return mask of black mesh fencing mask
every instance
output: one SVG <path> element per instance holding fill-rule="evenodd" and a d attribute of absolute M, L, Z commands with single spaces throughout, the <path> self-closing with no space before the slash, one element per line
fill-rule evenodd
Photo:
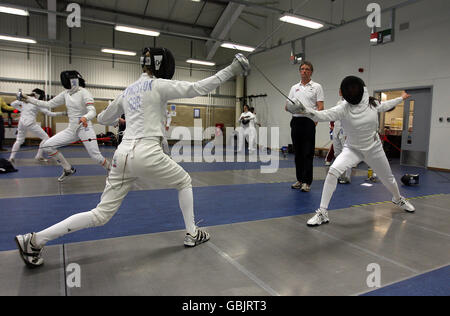
<path fill-rule="evenodd" d="M 37 88 L 32 91 L 32 92 L 36 98 L 40 100 L 44 100 L 45 98 L 45 91 L 44 91 L 40 89 Z"/>
<path fill-rule="evenodd" d="M 65 71 L 61 72 L 60 79 L 61 79 L 61 83 L 65 89 L 69 89 L 69 90 L 77 86 L 84 87 L 85 87 L 85 82 L 83 78 L 80 73 L 74 70 L 70 71 Z"/>
<path fill-rule="evenodd" d="M 153 48 L 147 47 L 143 49 L 142 55 L 140 61 L 142 67 L 146 67 L 151 70 L 152 74 L 157 78 L 166 79 L 172 79 L 175 72 L 175 60 L 173 55 L 169 49 L 163 48 Z"/>
<path fill-rule="evenodd" d="M 355 105 L 359 104 L 362 100 L 364 94 L 364 90 L 365 84 L 363 80 L 357 77 L 353 76 L 347 76 L 342 82 L 340 88 L 342 93 L 342 97 L 349 103 L 353 105 Z"/>

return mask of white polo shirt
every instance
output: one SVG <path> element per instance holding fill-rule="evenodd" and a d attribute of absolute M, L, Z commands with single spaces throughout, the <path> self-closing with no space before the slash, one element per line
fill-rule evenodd
<path fill-rule="evenodd" d="M 302 102 L 304 106 L 314 110 L 318 110 L 317 106 L 317 102 L 324 101 L 324 94 L 322 86 L 318 83 L 311 81 L 304 85 L 300 82 L 292 86 L 288 97 L 292 100 L 295 98 Z M 293 117 L 307 117 L 306 115 L 300 114 L 293 114 Z"/>

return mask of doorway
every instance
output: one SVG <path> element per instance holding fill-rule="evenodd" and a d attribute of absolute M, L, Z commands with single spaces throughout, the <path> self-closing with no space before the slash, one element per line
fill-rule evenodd
<path fill-rule="evenodd" d="M 400 164 L 410 166 L 427 167 L 431 118 L 432 88 L 422 88 L 420 89 L 406 89 L 406 91 L 412 97 L 400 104 L 391 111 L 380 114 L 380 130 L 381 134 L 386 135 L 387 141 L 384 142 L 384 148 L 389 159 L 396 158 L 400 159 Z M 383 101 L 393 99 L 401 96 L 403 90 L 397 90 L 391 91 L 377 91 L 374 96 Z"/>

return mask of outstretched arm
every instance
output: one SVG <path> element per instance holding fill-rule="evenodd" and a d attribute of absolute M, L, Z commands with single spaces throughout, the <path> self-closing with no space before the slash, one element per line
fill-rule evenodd
<path fill-rule="evenodd" d="M 248 61 L 243 55 L 237 54 L 231 65 L 228 66 L 212 76 L 197 82 L 176 81 L 170 80 L 158 80 L 158 85 L 160 85 L 160 93 L 164 101 L 181 98 L 191 98 L 207 94 L 215 89 L 220 85 L 237 75 L 239 75 L 250 68 Z"/>
<path fill-rule="evenodd" d="M 65 112 L 53 112 L 45 108 L 39 108 L 39 112 L 40 111 L 46 115 L 52 117 L 67 115 L 67 113 Z"/>
<path fill-rule="evenodd" d="M 123 100 L 123 95 L 121 94 L 112 102 L 108 105 L 108 107 L 99 114 L 98 113 L 97 120 L 99 124 L 113 126 L 118 125 L 119 119 L 124 113 L 122 104 Z"/>
<path fill-rule="evenodd" d="M 390 110 L 405 100 L 411 97 L 410 96 L 410 95 L 405 92 L 403 92 L 401 97 L 396 98 L 391 100 L 381 102 L 381 105 L 377 107 L 377 111 L 380 112 L 385 112 Z"/>
<path fill-rule="evenodd" d="M 11 106 L 10 106 L 4 102 L 4 100 L 0 98 L 0 104 L 1 108 L 7 111 L 12 111 L 16 108 Z"/>
<path fill-rule="evenodd" d="M 49 101 L 45 101 L 34 99 L 36 98 L 29 97 L 25 97 L 25 101 L 29 103 L 31 103 L 40 107 L 46 108 L 50 110 L 51 109 L 58 106 L 65 104 L 65 98 L 64 96 L 65 92 L 62 92 Z"/>
<path fill-rule="evenodd" d="M 345 104 L 344 102 L 338 102 L 338 104 L 332 108 L 327 110 L 319 111 L 304 107 L 302 103 L 298 100 L 294 98 L 295 104 L 297 109 L 302 109 L 297 113 L 302 114 L 307 116 L 316 122 L 325 122 L 329 121 L 329 122 L 338 120 L 342 119 L 345 115 L 346 111 Z"/>

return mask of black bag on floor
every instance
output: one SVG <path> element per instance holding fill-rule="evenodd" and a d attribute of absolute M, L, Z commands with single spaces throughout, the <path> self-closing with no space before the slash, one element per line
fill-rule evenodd
<path fill-rule="evenodd" d="M 7 160 L 3 158 L 0 158 L 0 174 L 3 173 L 17 172 L 18 170 L 14 168 L 14 166 Z"/>

